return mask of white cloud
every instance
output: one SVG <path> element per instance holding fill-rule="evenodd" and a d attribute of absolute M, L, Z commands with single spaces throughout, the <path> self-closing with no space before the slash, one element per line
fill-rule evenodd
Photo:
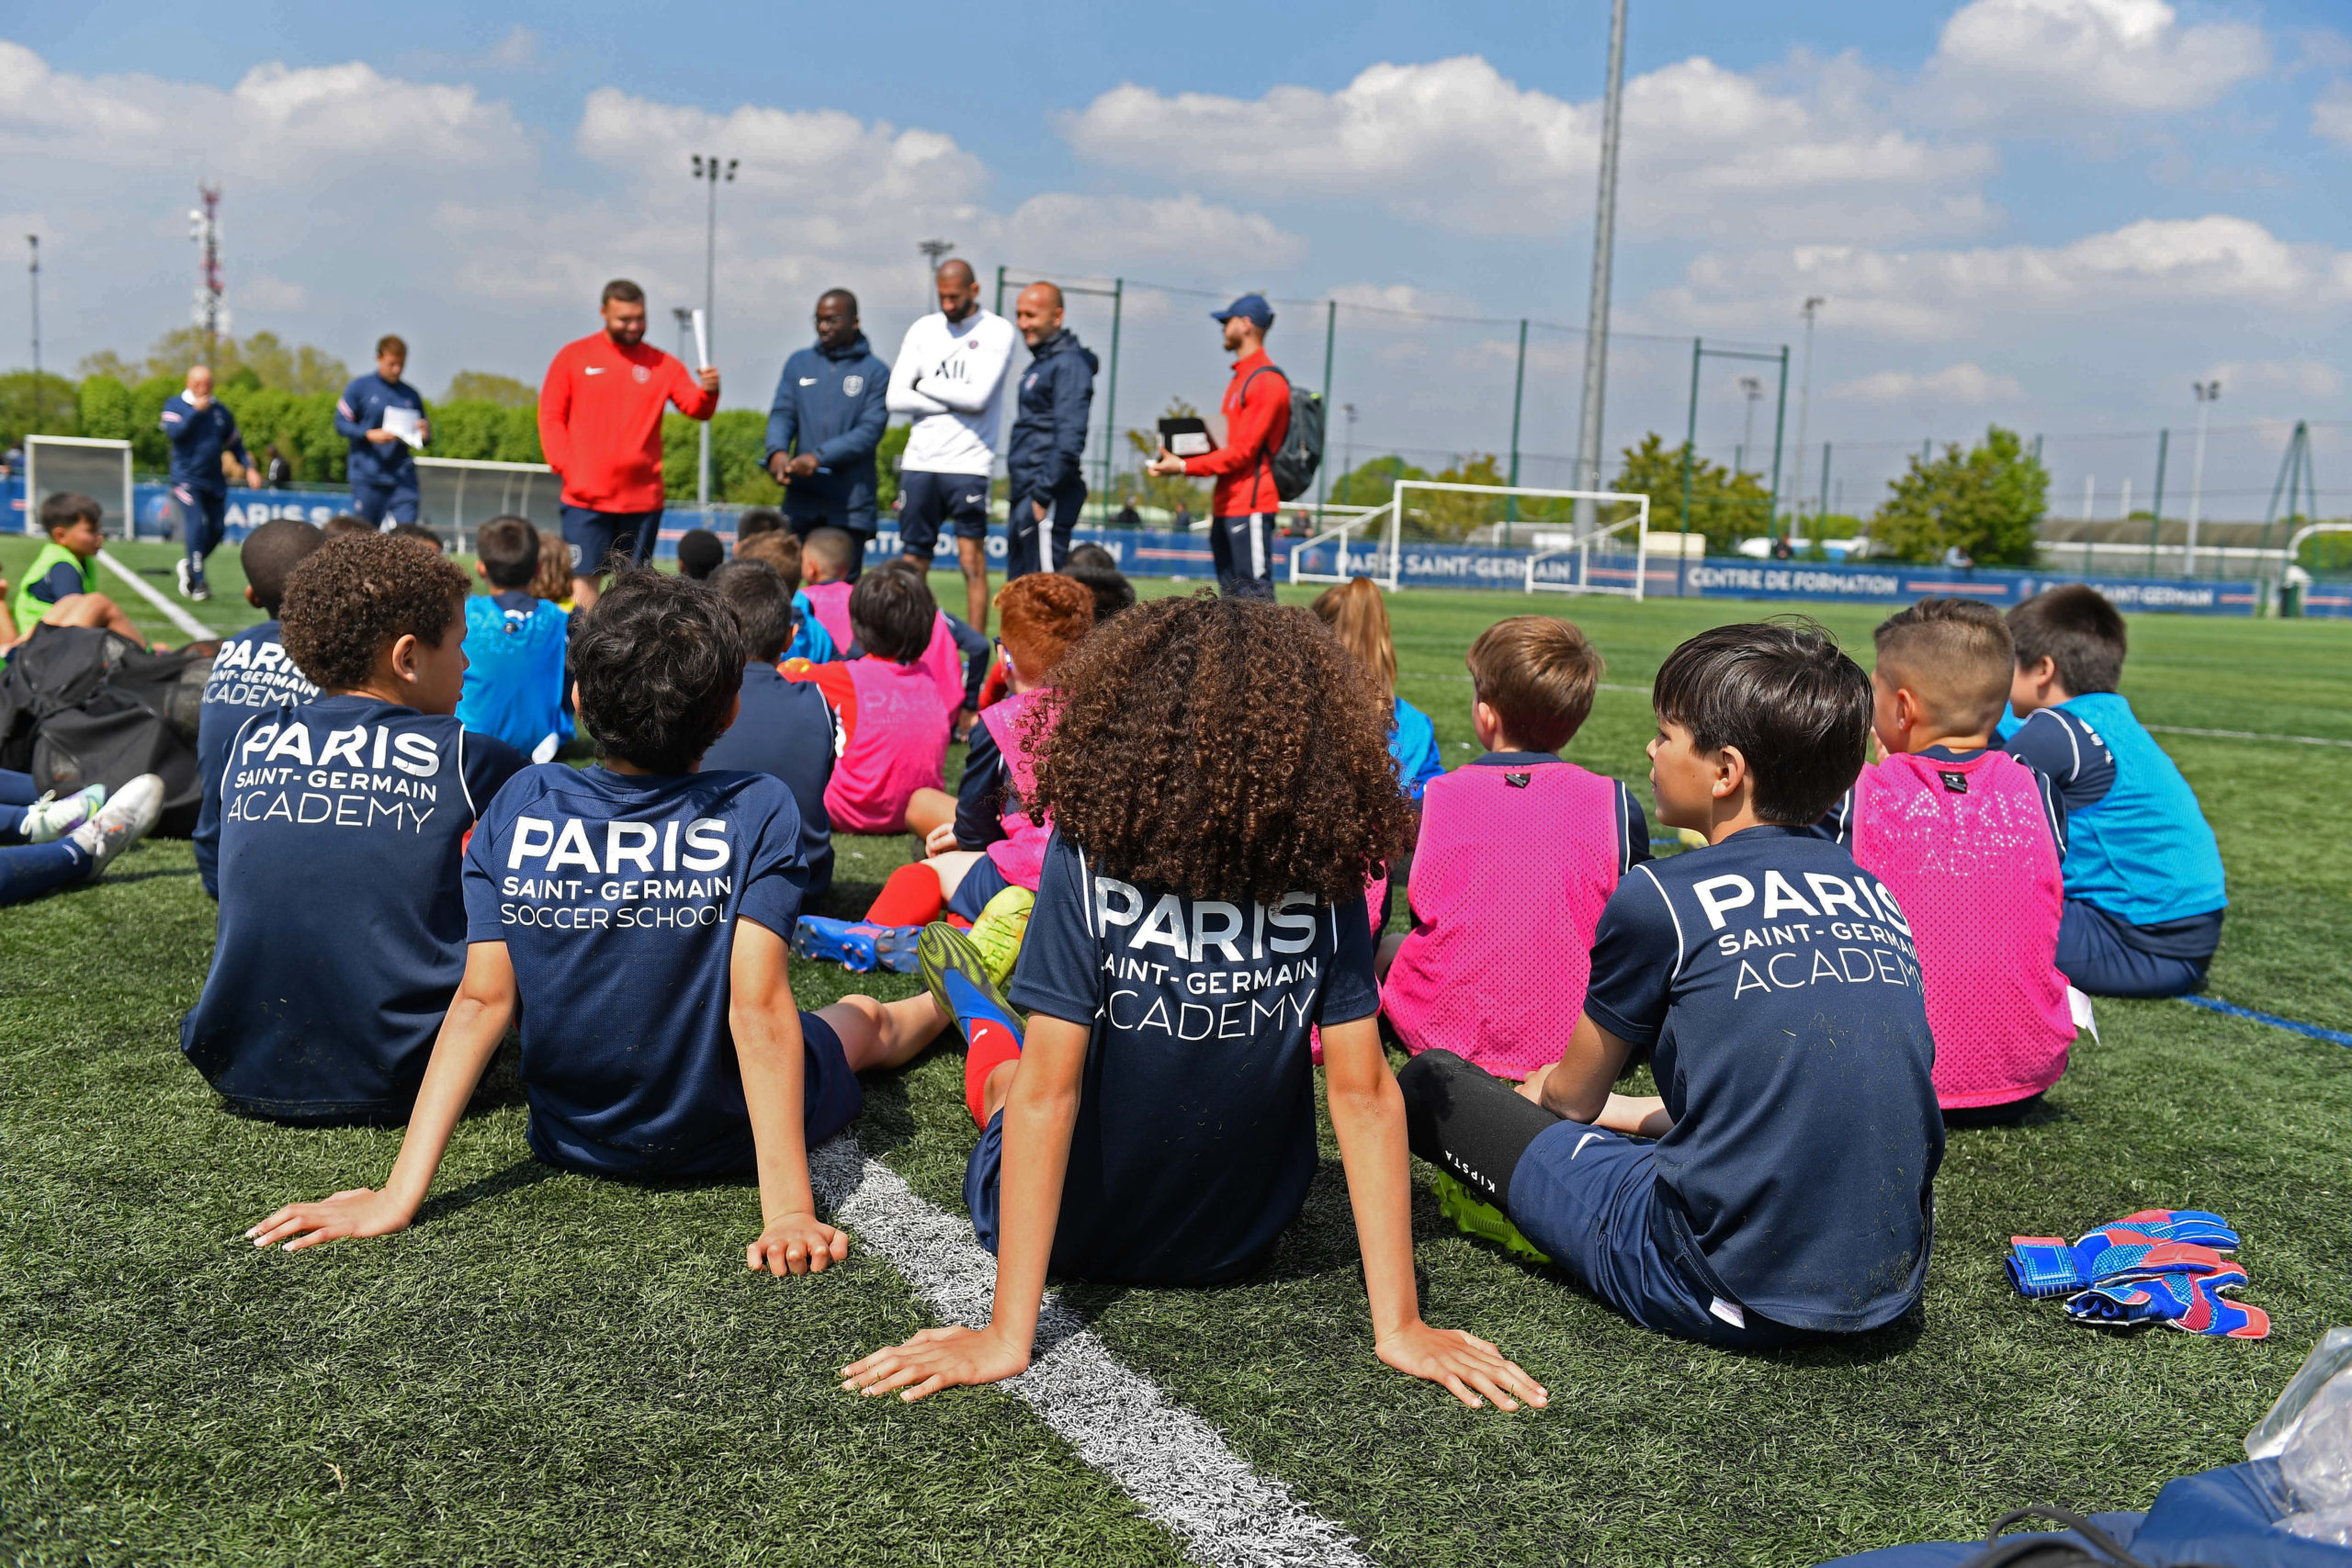
<path fill-rule="evenodd" d="M 1071 269 L 1113 270 L 1139 257 L 1181 258 L 1244 254 L 1268 268 L 1287 268 L 1306 259 L 1308 243 L 1261 215 L 1207 202 L 1192 194 L 1165 198 L 1051 193 L 1029 198 L 998 230 L 1003 245 L 1035 246 L 1053 265 Z"/>
<path fill-rule="evenodd" d="M 538 34 L 516 22 L 503 39 L 488 51 L 483 62 L 492 68 L 519 69 L 537 63 L 540 39 Z"/>
<path fill-rule="evenodd" d="M 1370 67 L 1334 93 L 1285 85 L 1251 100 L 1121 85 L 1060 121 L 1064 136 L 1080 154 L 1100 163 L 1262 197 L 1369 199 L 1410 220 L 1478 235 L 1552 234 L 1589 216 L 1601 123 L 1598 102 L 1572 103 L 1512 83 L 1480 56 Z M 1919 141 L 1873 115 L 1850 70 L 1823 70 L 1810 97 L 1770 91 L 1756 79 L 1696 56 L 1628 82 L 1622 198 L 1624 221 L 1632 232 L 1824 232 L 1873 240 L 1973 230 L 1988 216 L 1978 187 L 1994 165 L 1987 147 Z"/>
<path fill-rule="evenodd" d="M 1926 374 L 1893 368 L 1849 381 L 1830 389 L 1833 399 L 1883 405 L 1926 402 L 1974 408 L 1993 403 L 2021 401 L 2025 395 L 2023 386 L 2011 377 L 1987 372 L 1973 362 L 1962 362 Z"/>
<path fill-rule="evenodd" d="M 1964 120 L 2026 115 L 2037 118 L 2075 118 L 2090 110 L 2156 113 L 2204 107 L 2268 69 L 2270 50 L 2259 27 L 2228 20 L 2185 25 L 2166 0 L 1971 0 L 1947 19 L 1925 76 L 1932 89 L 1946 96 L 1945 110 Z"/>
<path fill-rule="evenodd" d="M 2346 150 L 2352 150 L 2352 79 L 2340 79 L 2331 83 L 2314 101 L 2311 120 L 2311 133 Z"/>
<path fill-rule="evenodd" d="M 2251 361 L 2233 361 L 2214 365 L 2205 378 L 2219 382 L 2225 392 L 2284 392 L 2309 398 L 2333 398 L 2345 389 L 2345 378 L 2334 366 L 2310 359 Z"/>

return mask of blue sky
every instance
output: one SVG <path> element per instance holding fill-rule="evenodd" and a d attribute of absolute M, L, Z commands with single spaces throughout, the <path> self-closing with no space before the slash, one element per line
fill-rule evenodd
<path fill-rule="evenodd" d="M 1107 17 L 1100 7 L 483 7 L 427 2 L 401 7 L 92 6 L 19 18 L 0 34 L 0 232 L 43 232 L 49 359 L 137 348 L 186 318 L 193 269 L 183 214 L 200 172 L 222 181 L 236 325 L 325 344 L 356 365 L 378 331 L 403 331 L 428 394 L 461 367 L 536 377 L 555 344 L 591 327 L 596 281 L 638 275 L 663 307 L 700 297 L 702 217 L 684 156 L 707 146 L 743 156 L 745 177 L 721 197 L 718 319 L 729 404 L 761 402 L 819 288 L 846 281 L 886 356 L 921 298 L 916 239 L 950 237 L 978 265 L 1204 288 L 1262 286 L 1289 300 L 1273 347 L 1306 381 L 1320 380 L 1323 324 L 1303 301 L 1340 298 L 1333 400 L 1357 404 L 1359 452 L 1397 446 L 1426 461 L 1507 446 L 1517 317 L 1583 321 L 1607 6 L 1215 5 Z M 2048 434 L 2059 496 L 2109 513 L 2130 475 L 2144 502 L 2155 444 L 2108 434 L 2190 424 L 2189 379 L 2222 378 L 2209 511 L 2256 513 L 2293 419 L 2345 422 L 2320 435 L 2322 483 L 2351 456 L 2352 38 L 2317 0 L 2222 6 L 2146 0 L 1939 0 L 1928 6 L 1634 0 L 1609 445 L 1681 424 L 1692 335 L 1795 343 L 1797 301 L 1826 295 L 1813 378 L 1810 471 L 1827 438 L 1849 510 L 1925 435 L 1959 436 L 1995 420 Z M 1216 346 L 1193 296 L 1136 288 L 1122 321 L 1121 425 L 1220 389 Z M 1577 340 L 1534 331 L 1521 442 L 1537 483 L 1573 446 Z M 1708 367 L 1701 380 L 1702 443 L 1727 457 L 1741 433 L 1736 366 Z M 1088 299 L 1073 314 L 1082 336 L 1107 348 L 1108 313 Z M 0 344 L 22 341 L 21 302 L 0 297 Z"/>

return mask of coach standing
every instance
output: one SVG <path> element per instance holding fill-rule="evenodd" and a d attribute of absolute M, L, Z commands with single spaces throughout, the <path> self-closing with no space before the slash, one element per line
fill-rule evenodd
<path fill-rule="evenodd" d="M 353 380 L 335 407 L 334 429 L 349 442 L 347 470 L 355 514 L 378 526 L 418 521 L 419 486 L 411 443 L 386 427 L 387 410 L 411 411 L 415 414 L 417 444 L 426 440 L 424 404 L 420 395 L 402 379 L 408 345 L 398 335 L 385 335 L 376 344 L 376 371 Z"/>
<path fill-rule="evenodd" d="M 1222 323 L 1225 349 L 1235 355 L 1232 377 L 1221 405 L 1227 430 L 1225 445 L 1204 455 L 1179 458 L 1163 448 L 1146 471 L 1157 476 L 1214 476 L 1212 546 L 1221 592 L 1227 596 L 1273 599 L 1272 538 L 1281 505 L 1271 462 L 1289 431 L 1291 387 L 1266 354 L 1263 338 L 1275 318 L 1263 296 L 1247 293 L 1211 318 Z"/>
<path fill-rule="evenodd" d="M 632 281 L 618 278 L 605 285 L 601 299 L 604 331 L 563 346 L 549 366 L 538 400 L 537 421 L 543 456 L 561 479 L 562 528 L 571 553 L 575 604 L 583 611 L 594 606 L 608 556 L 620 549 L 638 566 L 651 558 L 664 501 L 661 422 L 668 403 L 693 420 L 707 421 L 717 410 L 721 378 L 714 367 L 690 372 L 679 360 L 643 342 L 647 315 L 643 290 Z"/>
<path fill-rule="evenodd" d="M 1040 280 L 1023 288 L 1016 301 L 1016 326 L 1034 356 L 1021 382 L 1007 461 L 1009 485 L 1007 580 L 1041 570 L 1058 570 L 1069 554 L 1072 532 L 1088 493 L 1081 470 L 1093 382 L 1100 362 L 1064 324 L 1064 299 L 1057 285 Z M 1050 552 L 1040 561 L 1040 529 L 1050 520 Z"/>
<path fill-rule="evenodd" d="M 199 364 L 187 371 L 183 390 L 164 401 L 158 422 L 171 446 L 170 489 L 180 516 L 186 554 L 176 568 L 178 588 L 183 596 L 200 604 L 210 597 L 205 576 L 205 560 L 224 537 L 227 481 L 223 456 L 232 454 L 252 482 L 251 462 L 232 412 L 212 397 L 212 372 Z"/>
<path fill-rule="evenodd" d="M 854 581 L 862 570 L 866 547 L 877 531 L 876 453 L 888 421 L 886 400 L 890 367 L 873 354 L 860 325 L 857 299 L 846 289 L 832 289 L 819 297 L 815 310 L 816 345 L 794 353 L 785 364 L 767 422 L 764 461 L 770 474 L 786 489 L 783 510 L 793 533 L 804 540 L 815 527 L 829 525 L 845 529 L 858 541 L 848 579 Z"/>
<path fill-rule="evenodd" d="M 986 549 L 990 484 L 1001 413 L 1002 389 L 1016 335 L 1011 323 L 979 306 L 978 279 L 967 262 L 950 257 L 934 274 L 940 311 L 921 317 L 909 328 L 889 377 L 887 410 L 914 417 L 901 461 L 900 542 L 904 556 L 928 570 L 943 524 L 953 522 L 967 591 L 969 623 L 985 633 L 989 603 Z"/>

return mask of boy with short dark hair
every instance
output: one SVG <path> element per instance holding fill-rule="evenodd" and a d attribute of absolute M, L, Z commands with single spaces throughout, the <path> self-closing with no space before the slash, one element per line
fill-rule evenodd
<path fill-rule="evenodd" d="M 848 604 L 859 563 L 859 540 L 845 530 L 829 525 L 813 529 L 802 542 L 804 585 L 795 599 L 796 609 L 820 622 L 843 657 L 856 639 L 848 615 Z"/>
<path fill-rule="evenodd" d="M 758 534 L 738 547 L 737 559 L 766 563 L 777 572 L 786 590 L 793 626 L 791 636 L 782 660 L 804 659 L 812 663 L 831 662 L 844 656 L 800 592 L 803 567 L 801 540 L 781 528 Z"/>
<path fill-rule="evenodd" d="M 2049 779 L 1997 748 L 1992 731 L 2009 693 L 2015 665 L 2010 637 L 1997 610 L 1975 600 L 1932 596 L 1896 614 L 1876 628 L 1873 727 L 1886 757 L 1863 772 L 1821 826 L 1865 868 L 1894 889 L 1911 922 L 1936 1048 L 1933 1077 L 1947 1124 L 2014 1121 L 2064 1074 L 2076 1025 L 2066 978 L 2054 965 L 2064 899 L 2060 863 L 2065 848 L 2065 813 Z"/>
<path fill-rule="evenodd" d="M 2058 939 L 2057 965 L 2078 988 L 2095 995 L 2149 998 L 2182 996 L 2203 988 L 2228 906 L 2224 873 L 2215 837 L 2188 783 L 2117 691 L 2129 640 L 2123 617 L 2108 600 L 2086 584 L 2049 589 L 2007 612 L 2016 659 L 2008 705 L 2022 723 L 2007 739 L 2007 750 L 2054 781 L 2069 817 L 2064 868 L 2065 908 Z"/>
<path fill-rule="evenodd" d="M 208 895 L 219 898 L 218 858 L 220 824 L 222 773 L 232 737 L 252 710 L 306 703 L 316 696 L 319 689 L 294 665 L 282 646 L 279 613 L 290 572 L 327 541 L 322 530 L 304 520 L 277 517 L 249 532 L 239 550 L 247 602 L 268 617 L 222 640 L 205 682 L 198 719 L 198 751 L 203 795 L 191 842 L 200 878 Z"/>
<path fill-rule="evenodd" d="M 1593 930 L 1623 876 L 1649 856 L 1647 822 L 1624 784 L 1562 760 L 1558 754 L 1587 718 L 1605 665 L 1577 626 L 1550 616 L 1521 615 L 1495 623 L 1474 642 L 1465 660 L 1474 683 L 1473 728 L 1486 754 L 1462 768 L 1430 778 L 1421 799 L 1422 820 L 1408 882 L 1413 930 L 1384 942 L 1383 1011 L 1408 1052 L 1443 1047 L 1473 1064 L 1515 1079 L 1560 1060 L 1583 1006 Z"/>
<path fill-rule="evenodd" d="M 128 615 L 97 587 L 96 558 L 104 547 L 100 528 L 103 513 L 98 502 L 81 494 L 62 491 L 51 494 L 40 503 L 40 521 L 49 538 L 33 558 L 15 597 L 11 613 L 21 636 L 29 637 L 40 625 L 101 628 L 118 633 L 144 648 L 149 645 Z"/>
<path fill-rule="evenodd" d="M 707 584 L 734 615 L 746 645 L 747 657 L 737 716 L 703 758 L 703 772 L 731 770 L 770 773 L 785 783 L 799 813 L 803 859 L 808 870 L 804 901 L 819 899 L 831 887 L 834 857 L 824 798 L 833 768 L 835 747 L 831 710 L 820 688 L 811 682 L 786 680 L 778 669 L 796 627 L 787 584 L 767 561 L 746 557 L 719 567 Z M 792 539 L 790 534 L 773 534 L 757 542 Z"/>
<path fill-rule="evenodd" d="M 477 534 L 477 572 L 489 585 L 492 592 L 466 600 L 466 649 L 468 667 L 457 716 L 469 729 L 494 736 L 537 761 L 550 761 L 574 733 L 572 716 L 564 705 L 565 652 L 571 617 L 536 593 L 543 540 L 527 519 L 508 514 L 485 522 Z"/>
<path fill-rule="evenodd" d="M 833 711 L 841 739 L 824 798 L 832 830 L 887 835 L 909 830 L 908 804 L 918 789 L 942 790 L 950 716 L 933 673 L 921 660 L 936 627 L 936 607 L 926 586 L 912 573 L 881 570 L 863 575 L 848 597 L 849 630 L 865 656 L 846 662 L 814 664 L 795 659 L 783 666 L 786 678 L 817 684 Z M 830 529 L 811 533 L 803 558 L 814 558 L 818 542 Z"/>
<path fill-rule="evenodd" d="M 370 535 L 379 532 L 378 526 L 353 513 L 346 513 L 334 514 L 322 527 L 322 531 L 327 538 Z"/>
<path fill-rule="evenodd" d="M 694 581 L 705 581 L 727 558 L 726 546 L 715 532 L 702 527 L 686 531 L 679 540 L 677 554 L 680 574 Z"/>
<path fill-rule="evenodd" d="M 182 1025 L 182 1051 L 234 1110 L 277 1121 L 398 1122 L 408 1115 L 436 1028 L 464 969 L 465 912 L 458 882 L 461 844 L 481 810 L 525 760 L 497 739 L 466 732 L 455 713 L 464 683 L 466 576 L 452 562 L 395 536 L 356 536 L 326 542 L 292 570 L 285 588 L 280 635 L 286 652 L 322 694 L 253 713 L 233 735 L 221 777 L 218 938 L 204 991 Z"/>
<path fill-rule="evenodd" d="M 734 713 L 747 653 L 733 615 L 716 594 L 670 575 L 625 571 L 584 616 L 572 648 L 579 716 L 599 748 L 597 767 L 534 766 L 503 791 L 473 835 L 464 863 L 468 950 L 465 980 L 447 1012 L 400 1156 L 386 1187 L 283 1208 L 248 1232 L 257 1245 L 296 1246 L 404 1229 L 423 1201 L 462 1111 L 519 1009 L 529 1146 L 539 1158 L 566 1170 L 640 1179 L 757 1177 L 763 1220 L 746 1265 L 780 1274 L 820 1270 L 847 1255 L 847 1237 L 816 1219 L 805 1151 L 844 1127 L 863 1103 L 856 1071 L 901 1063 L 924 1043 L 893 1034 L 878 1004 L 857 997 L 808 1014 L 795 1006 L 786 950 L 806 886 L 798 818 L 786 785 L 765 773 L 695 771 Z"/>
<path fill-rule="evenodd" d="M 1889 890 L 1811 827 L 1855 780 L 1871 720 L 1870 679 L 1818 628 L 1781 623 L 1722 626 L 1685 641 L 1663 664 L 1653 685 L 1658 732 L 1648 747 L 1660 821 L 1704 832 L 1712 848 L 1636 866 L 1608 901 L 1596 930 L 1582 1016 L 1561 1061 L 1519 1090 L 1442 1050 L 1422 1053 L 1400 1073 L 1413 1151 L 1442 1166 L 1441 1201 L 1464 1228 L 1559 1261 L 1609 1304 L 1646 1327 L 1704 1342 L 1751 1348 L 1871 1330 L 1902 1316 L 1918 1303 L 1931 1245 L 1931 1185 L 1944 1142 L 1930 1072 L 1935 1053 L 1908 926 Z M 1663 1099 L 1631 1100 L 1610 1091 L 1636 1052 L 1648 1054 Z"/>
<path fill-rule="evenodd" d="M 741 554 L 742 547 L 760 536 L 780 533 L 791 537 L 786 521 L 780 511 L 773 507 L 757 506 L 745 509 L 738 517 L 735 534 L 737 554 Z"/>

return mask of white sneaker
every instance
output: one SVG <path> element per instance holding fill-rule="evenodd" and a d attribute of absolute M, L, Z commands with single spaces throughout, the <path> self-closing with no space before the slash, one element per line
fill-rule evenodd
<path fill-rule="evenodd" d="M 184 556 L 175 563 L 176 587 L 183 597 L 193 597 L 191 561 Z"/>
<path fill-rule="evenodd" d="M 193 603 L 208 603 L 211 595 L 208 584 L 202 577 L 194 577 L 187 596 Z"/>
<path fill-rule="evenodd" d="M 120 852 L 153 829 L 160 818 L 164 802 L 164 784 L 159 775 L 148 773 L 132 779 L 90 819 L 70 834 L 69 839 L 91 857 L 90 879 L 97 877 Z"/>
<path fill-rule="evenodd" d="M 103 784 L 94 784 L 61 798 L 51 791 L 28 808 L 19 829 L 28 843 L 40 844 L 52 841 L 84 824 L 102 807 L 107 796 Z"/>

